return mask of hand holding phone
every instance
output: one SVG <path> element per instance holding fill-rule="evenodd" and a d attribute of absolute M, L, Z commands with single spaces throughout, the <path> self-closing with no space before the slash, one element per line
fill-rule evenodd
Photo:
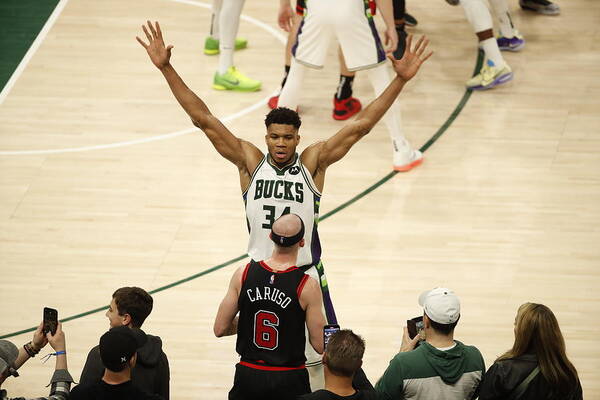
<path fill-rule="evenodd" d="M 44 334 L 49 332 L 53 335 L 57 334 L 56 333 L 58 321 L 58 313 L 56 309 L 45 307 L 43 313 L 43 330 Z"/>
<path fill-rule="evenodd" d="M 324 326 L 323 334 L 324 342 L 324 348 L 326 349 L 328 343 L 330 338 L 334 333 L 339 331 L 340 330 L 340 326 L 336 324 L 329 324 Z"/>

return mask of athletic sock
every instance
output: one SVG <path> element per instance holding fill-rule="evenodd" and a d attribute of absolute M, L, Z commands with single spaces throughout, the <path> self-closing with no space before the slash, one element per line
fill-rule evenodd
<path fill-rule="evenodd" d="M 210 35 L 213 39 L 219 40 L 219 23 L 220 13 L 222 6 L 223 0 L 213 0 L 211 20 Z"/>
<path fill-rule="evenodd" d="M 353 93 L 352 87 L 354 76 L 348 76 L 340 75 L 340 79 L 337 90 L 335 96 L 337 100 L 343 100 L 347 99 L 351 97 Z"/>
<path fill-rule="evenodd" d="M 489 0 L 499 21 L 499 28 L 501 36 L 508 38 L 511 38 L 515 36 L 515 28 L 512 21 L 508 8 L 507 4 L 507 0 Z"/>
<path fill-rule="evenodd" d="M 284 87 L 287 80 L 288 75 L 290 70 L 290 66 L 289 65 L 285 65 L 285 70 L 284 77 L 281 84 L 281 88 L 283 88 Z"/>
<path fill-rule="evenodd" d="M 505 62 L 498 47 L 497 40 L 493 37 L 482 41 L 480 43 L 483 49 L 487 59 L 491 60 L 497 68 L 504 68 Z"/>
<path fill-rule="evenodd" d="M 219 18 L 220 37 L 219 46 L 220 51 L 218 73 L 222 74 L 226 73 L 229 67 L 233 66 L 233 55 L 235 44 L 235 40 L 238 31 L 241 12 L 245 0 L 226 0 L 222 6 Z"/>
<path fill-rule="evenodd" d="M 278 107 L 286 107 L 296 111 L 298 106 L 302 85 L 307 67 L 299 63 L 294 59 L 292 59 L 290 70 L 285 84 L 281 91 L 278 103 Z"/>

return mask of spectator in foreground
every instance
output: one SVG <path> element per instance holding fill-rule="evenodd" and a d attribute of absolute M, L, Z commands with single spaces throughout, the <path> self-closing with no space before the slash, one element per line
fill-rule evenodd
<path fill-rule="evenodd" d="M 162 400 L 161 396 L 149 393 L 133 385 L 131 378 L 132 371 L 136 365 L 137 357 L 137 350 L 143 347 L 147 340 L 146 334 L 138 328 L 130 328 L 126 326 L 119 326 L 111 329 L 100 338 L 99 347 L 100 357 L 105 368 L 102 379 L 96 382 L 85 384 L 80 384 L 74 387 L 71 393 L 70 399 L 77 400 Z"/>
<path fill-rule="evenodd" d="M 480 392 L 480 400 L 505 399 L 536 400 L 540 399 L 555 400 L 582 400 L 582 390 L 576 369 L 566 356 L 565 343 L 556 318 L 552 311 L 546 305 L 531 303 L 525 303 L 519 307 L 515 322 L 514 332 L 515 336 L 513 347 L 497 359 L 485 375 Z"/>
<path fill-rule="evenodd" d="M 164 400 L 169 400 L 169 385 L 170 375 L 168 359 L 163 351 L 161 338 L 157 336 L 147 335 L 147 340 L 145 345 L 137 351 L 137 358 L 136 367 L 132 372 L 131 380 L 134 385 L 143 390 L 160 395 Z M 153 307 L 153 299 L 146 291 L 138 287 L 121 287 L 114 292 L 110 305 L 106 313 L 111 328 L 122 326 L 126 326 L 130 328 L 141 328 L 144 322 L 151 312 Z M 90 350 L 80 378 L 80 384 L 89 384 L 98 382 L 102 379 L 105 369 L 100 357 L 99 347 L 97 346 Z"/>
<path fill-rule="evenodd" d="M 320 390 L 299 397 L 300 400 L 371 400 L 377 399 L 377 394 L 361 369 L 365 346 L 364 340 L 350 330 L 342 330 L 332 335 L 323 355 L 325 389 Z"/>
<path fill-rule="evenodd" d="M 55 334 L 48 333 L 44 336 L 43 329 L 43 323 L 41 323 L 34 333 L 33 340 L 19 349 L 12 343 L 6 340 L 0 340 L 0 387 L 5 380 L 11 376 L 16 377 L 20 376 L 17 371 L 30 357 L 35 357 L 48 342 L 56 352 L 51 355 L 56 357 L 55 371 L 50 381 L 51 388 L 48 396 L 36 398 L 36 400 L 65 400 L 69 398 L 69 394 L 70 386 L 73 380 L 67 369 L 66 349 L 65 336 L 62 330 L 62 325 L 58 323 Z M 9 400 L 8 393 L 4 390 L 0 390 L 0 400 Z M 26 400 L 19 396 L 18 400 Z"/>
<path fill-rule="evenodd" d="M 393 358 L 384 374 L 377 383 L 375 388 L 380 394 L 382 399 L 400 399 L 404 398 L 417 399 L 456 400 L 473 399 L 477 398 L 477 390 L 485 370 L 484 361 L 478 349 L 473 346 L 468 346 L 454 339 L 454 330 L 460 317 L 460 301 L 451 289 L 437 288 L 422 294 L 419 298 L 419 304 L 424 308 L 423 321 L 425 339 L 416 350 L 415 347 L 419 339 L 419 334 L 412 339 L 409 338 L 407 328 L 405 327 L 400 352 Z"/>

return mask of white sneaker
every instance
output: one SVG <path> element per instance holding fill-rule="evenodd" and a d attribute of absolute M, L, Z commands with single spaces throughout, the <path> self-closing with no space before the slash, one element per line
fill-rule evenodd
<path fill-rule="evenodd" d="M 423 155 L 421 151 L 417 150 L 412 150 L 407 154 L 394 151 L 393 160 L 393 167 L 394 171 L 401 172 L 407 172 L 423 163 Z"/>

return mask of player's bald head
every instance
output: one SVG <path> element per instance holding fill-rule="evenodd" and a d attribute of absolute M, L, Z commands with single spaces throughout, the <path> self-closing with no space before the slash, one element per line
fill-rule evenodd
<path fill-rule="evenodd" d="M 302 228 L 302 222 L 299 216 L 295 214 L 286 214 L 277 219 L 273 224 L 272 231 L 278 235 L 285 237 L 291 237 L 298 234 Z"/>

